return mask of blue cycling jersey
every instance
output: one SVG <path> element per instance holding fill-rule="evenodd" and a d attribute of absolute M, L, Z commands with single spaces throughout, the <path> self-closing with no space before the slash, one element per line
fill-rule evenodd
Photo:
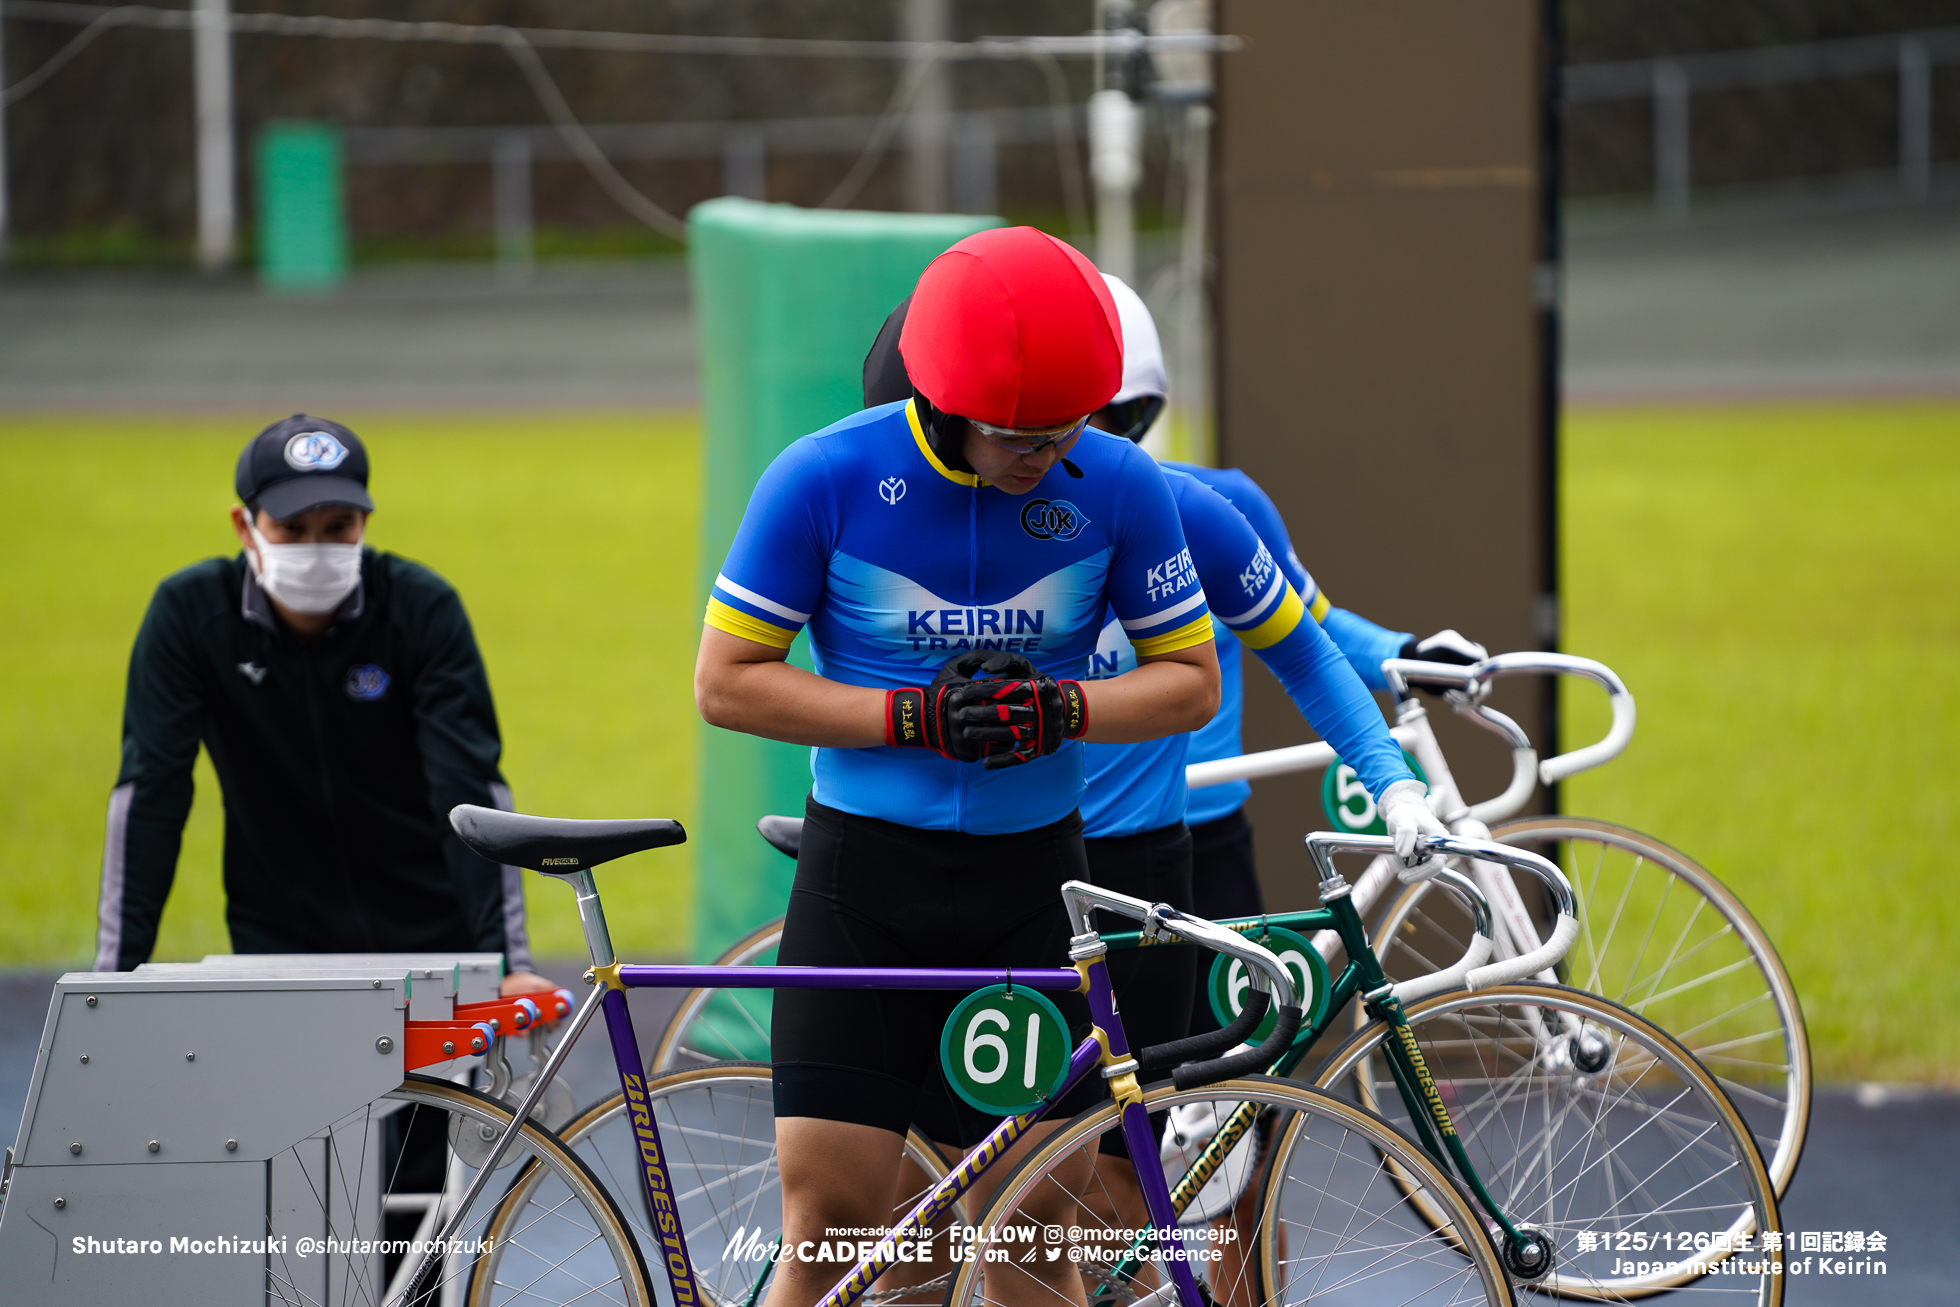
<path fill-rule="evenodd" d="M 1197 646 L 1213 639 L 1205 596 L 1164 477 L 1150 458 L 1125 440 L 1090 429 L 1068 454 L 1083 475 L 1071 479 L 1059 465 L 1029 494 L 1018 497 L 943 465 L 931 451 L 910 401 L 865 410 L 790 445 L 761 476 L 708 602 L 706 624 L 746 639 L 786 649 L 807 623 L 817 673 L 843 683 L 886 689 L 925 685 L 947 660 L 971 648 L 1015 650 L 1058 679 L 1085 676 L 1105 613 L 1113 612 L 1137 649 L 1149 656 Z M 1058 821 L 1078 806 L 1083 792 L 1082 745 L 1070 741 L 1056 753 L 1017 767 L 989 770 L 916 748 L 816 748 L 812 754 L 815 799 L 829 807 L 922 828 L 1005 834 Z"/>
<path fill-rule="evenodd" d="M 1209 486 L 1241 512 L 1276 558 L 1313 614 L 1369 690 L 1387 689 L 1379 666 L 1384 659 L 1397 656 L 1410 634 L 1388 631 L 1349 611 L 1333 607 L 1299 559 L 1282 518 L 1269 496 L 1243 471 L 1169 462 L 1163 466 L 1182 471 Z M 1200 762 L 1238 756 L 1243 752 L 1241 729 L 1243 705 L 1243 670 L 1237 641 L 1220 632 L 1217 650 L 1221 676 L 1221 708 L 1211 721 L 1192 735 L 1187 762 Z M 1185 820 L 1194 826 L 1223 817 L 1240 808 L 1250 796 L 1249 782 L 1235 781 L 1190 792 Z"/>
<path fill-rule="evenodd" d="M 1287 568 L 1234 505 L 1196 478 L 1166 464 L 1166 472 L 1196 567 L 1213 608 L 1221 661 L 1230 654 L 1237 692 L 1238 644 L 1249 646 L 1275 673 L 1308 720 L 1351 764 L 1374 795 L 1396 780 L 1412 778 L 1374 703 L 1344 657 L 1315 619 L 1325 607 L 1295 558 Z M 1187 819 L 1187 809 L 1216 786 L 1190 793 L 1184 783 L 1184 765 L 1193 759 L 1201 732 L 1136 744 L 1086 745 L 1087 791 L 1082 805 L 1086 836 L 1107 837 L 1130 834 Z M 1118 675 L 1136 665 L 1121 623 L 1113 618 L 1104 624 L 1091 671 L 1097 677 Z M 1229 724 L 1232 755 L 1238 753 L 1238 697 L 1235 692 Z M 1306 580 L 1305 598 L 1289 572 Z M 1243 792 L 1219 816 L 1245 801 Z"/>

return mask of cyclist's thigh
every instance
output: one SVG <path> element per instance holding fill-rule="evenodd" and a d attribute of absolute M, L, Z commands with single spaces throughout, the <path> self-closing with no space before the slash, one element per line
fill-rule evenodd
<path fill-rule="evenodd" d="M 782 965 L 865 966 L 1055 967 L 1065 960 L 1069 930 L 1059 885 L 1087 874 L 1076 816 L 1031 831 L 992 836 L 921 830 L 838 812 L 811 802 L 779 958 Z M 935 1077 L 940 1029 L 961 994 L 948 991 L 780 990 L 776 995 L 772 1037 L 779 1116 L 801 1111 L 904 1131 L 918 1091 Z M 1079 994 L 1051 995 L 1080 1036 L 1088 1032 L 1087 1006 Z M 839 1101 L 869 1093 L 880 1100 L 872 1109 L 846 1110 Z"/>

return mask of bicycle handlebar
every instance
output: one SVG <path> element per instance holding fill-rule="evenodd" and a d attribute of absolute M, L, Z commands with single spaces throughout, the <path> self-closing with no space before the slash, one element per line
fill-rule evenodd
<path fill-rule="evenodd" d="M 1155 904 L 1078 881 L 1069 881 L 1061 889 L 1076 939 L 1093 934 L 1088 918 L 1089 911 L 1100 907 L 1141 922 L 1147 931 L 1163 932 L 1241 960 L 1253 974 L 1254 993 L 1275 1000 L 1280 1011 L 1276 1027 L 1256 1049 L 1204 1062 L 1186 1063 L 1173 1070 L 1173 1081 L 1178 1089 L 1188 1089 L 1269 1067 L 1294 1040 L 1304 1016 L 1289 972 L 1274 954 L 1253 941 L 1214 922 L 1187 914 L 1162 903 Z M 1263 1010 L 1246 1023 L 1241 1039 L 1263 1018 Z"/>
<path fill-rule="evenodd" d="M 1147 930 L 1173 934 L 1192 943 L 1236 957 L 1261 974 L 1253 979 L 1258 988 L 1271 990 L 1280 1006 L 1297 1006 L 1298 1000 L 1290 975 L 1275 955 L 1251 940 L 1212 921 L 1189 915 L 1160 902 L 1156 904 L 1079 881 L 1068 881 L 1061 888 L 1074 934 L 1078 937 L 1092 933 L 1087 914 L 1090 909 L 1103 908 L 1142 923 Z"/>
<path fill-rule="evenodd" d="M 1581 676 L 1599 684 L 1608 691 L 1613 721 L 1606 736 L 1593 744 L 1538 762 L 1535 777 L 1549 785 L 1617 758 L 1632 738 L 1636 720 L 1635 700 L 1617 674 L 1597 660 L 1547 651 L 1523 651 L 1494 655 L 1468 667 L 1399 659 L 1384 660 L 1382 667 L 1385 678 L 1398 697 L 1407 697 L 1411 681 L 1444 688 L 1457 713 L 1507 739 L 1514 751 L 1514 781 L 1502 797 L 1472 807 L 1471 814 L 1485 820 L 1514 811 L 1529 791 L 1517 793 L 1525 767 L 1522 751 L 1532 748 L 1529 738 L 1513 721 L 1482 703 L 1493 680 L 1507 676 L 1535 673 Z"/>
<path fill-rule="evenodd" d="M 1558 866 L 1538 854 L 1490 841 L 1448 836 L 1429 836 L 1417 842 L 1427 851 L 1505 865 L 1537 876 L 1553 893 L 1558 915 L 1550 939 L 1539 948 L 1518 957 L 1466 968 L 1461 983 L 1471 991 L 1532 976 L 1563 959 L 1577 935 L 1576 898 L 1569 882 Z M 1305 837 L 1306 844 L 1321 872 L 1323 881 L 1341 881 L 1331 861 L 1336 852 L 1393 854 L 1394 844 L 1390 837 L 1316 832 Z"/>
<path fill-rule="evenodd" d="M 1593 744 L 1544 760 L 1539 766 L 1539 777 L 1548 785 L 1612 760 L 1624 750 L 1634 734 L 1637 713 L 1634 698 L 1618 675 L 1597 660 L 1551 652 L 1518 652 L 1495 655 L 1478 665 L 1479 680 L 1486 684 L 1498 677 L 1539 672 L 1579 676 L 1599 684 L 1608 692 L 1613 721 L 1606 736 Z"/>
<path fill-rule="evenodd" d="M 1404 1004 L 1461 987 L 1469 973 L 1486 964 L 1494 947 L 1491 931 L 1488 901 L 1474 881 L 1453 869 L 1446 868 L 1437 874 L 1435 881 L 1462 901 L 1470 911 L 1473 923 L 1472 939 L 1463 956 L 1453 965 L 1430 974 L 1397 983 L 1392 987 L 1391 994 Z"/>

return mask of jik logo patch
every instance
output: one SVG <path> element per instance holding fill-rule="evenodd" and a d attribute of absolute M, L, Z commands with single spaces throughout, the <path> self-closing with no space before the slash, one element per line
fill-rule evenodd
<path fill-rule="evenodd" d="M 386 693 L 391 682 L 389 674 L 377 665 L 358 665 L 349 669 L 345 684 L 345 691 L 350 698 L 360 702 L 372 702 L 381 699 Z"/>
<path fill-rule="evenodd" d="M 1085 513 L 1068 501 L 1037 498 L 1029 501 L 1022 509 L 1020 520 L 1022 528 L 1032 537 L 1041 540 L 1071 540 L 1080 534 L 1090 522 Z"/>
<path fill-rule="evenodd" d="M 349 450 L 331 434 L 323 431 L 300 432 L 290 438 L 285 449 L 285 459 L 291 467 L 301 472 L 333 470 L 349 457 Z"/>

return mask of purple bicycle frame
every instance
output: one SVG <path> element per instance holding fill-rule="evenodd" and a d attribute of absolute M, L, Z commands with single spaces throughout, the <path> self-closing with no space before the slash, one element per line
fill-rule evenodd
<path fill-rule="evenodd" d="M 855 968 L 620 965 L 616 973 L 621 986 L 605 993 L 602 1008 L 639 1152 L 641 1176 L 676 1307 L 705 1307 L 674 1202 L 658 1128 L 652 1117 L 637 1039 L 630 1020 L 625 988 L 779 988 L 971 990 L 994 984 L 1019 984 L 1035 990 L 1081 991 L 1085 977 L 1074 969 Z M 1006 1118 L 944 1177 L 816 1306 L 854 1307 L 878 1276 L 898 1262 L 897 1247 L 946 1211 L 1018 1138 L 1103 1060 L 1102 1046 L 1092 1036 L 1073 1050 L 1066 1079 L 1052 1099 L 1028 1113 Z M 1200 1307 L 1199 1292 L 1183 1250 L 1167 1184 L 1159 1167 L 1137 1166 L 1137 1176 L 1161 1245 L 1168 1245 L 1170 1272 L 1184 1307 Z M 1092 1021 L 1105 1033 L 1112 1065 L 1129 1061 L 1130 1053 L 1102 957 L 1084 963 Z M 1121 1125 L 1132 1158 L 1154 1157 L 1156 1146 L 1142 1102 L 1132 1101 L 1123 1106 Z"/>

